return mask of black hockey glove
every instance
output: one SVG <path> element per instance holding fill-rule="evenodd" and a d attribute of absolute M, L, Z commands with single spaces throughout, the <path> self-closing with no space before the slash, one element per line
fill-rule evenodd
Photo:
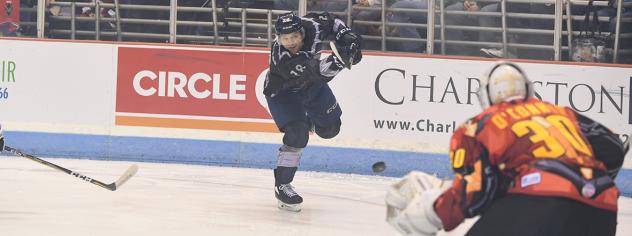
<path fill-rule="evenodd" d="M 361 49 L 362 43 L 362 39 L 360 35 L 354 32 L 349 28 L 345 28 L 336 33 L 336 41 L 335 43 L 336 49 L 341 58 L 340 58 L 349 69 L 350 65 L 354 65 L 360 62 L 362 58 Z"/>
<path fill-rule="evenodd" d="M 329 69 L 337 71 L 342 70 L 345 66 L 344 62 L 334 54 L 332 54 L 325 60 L 332 62 Z"/>
<path fill-rule="evenodd" d="M 346 46 L 350 46 L 352 44 L 356 44 L 360 46 L 362 42 L 361 43 L 362 39 L 361 36 L 354 32 L 349 28 L 342 28 L 336 35 L 336 43 L 340 45 Z"/>

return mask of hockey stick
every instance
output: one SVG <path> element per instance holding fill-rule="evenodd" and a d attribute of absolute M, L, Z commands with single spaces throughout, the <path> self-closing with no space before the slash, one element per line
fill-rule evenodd
<path fill-rule="evenodd" d="M 351 69 L 354 59 L 355 55 L 350 55 L 349 61 L 348 62 L 344 61 L 343 56 L 342 58 L 336 45 L 333 41 L 330 41 L 330 47 L 332 51 L 340 60 L 347 69 Z"/>
<path fill-rule="evenodd" d="M 138 171 L 138 166 L 134 164 L 128 168 L 118 180 L 110 184 L 106 184 L 102 182 L 79 173 L 65 168 L 55 164 L 25 153 L 17 149 L 5 145 L 4 150 L 13 153 L 14 155 L 26 158 L 55 169 L 59 170 L 68 174 L 86 181 L 109 190 L 114 191 L 116 190 L 133 176 Z"/>

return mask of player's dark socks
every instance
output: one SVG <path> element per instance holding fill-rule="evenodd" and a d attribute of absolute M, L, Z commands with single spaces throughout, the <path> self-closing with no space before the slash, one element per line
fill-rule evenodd
<path fill-rule="evenodd" d="M 278 186 L 282 184 L 288 184 L 292 182 L 295 174 L 298 168 L 296 167 L 284 167 L 280 166 L 273 170 L 275 171 L 274 172 L 275 182 L 275 186 Z"/>

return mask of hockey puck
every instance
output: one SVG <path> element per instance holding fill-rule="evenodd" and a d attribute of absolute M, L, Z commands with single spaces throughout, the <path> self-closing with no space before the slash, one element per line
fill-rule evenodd
<path fill-rule="evenodd" d="M 372 165 L 372 169 L 374 173 L 379 173 L 384 171 L 386 167 L 385 163 L 382 161 L 378 161 L 380 162 L 377 162 Z"/>

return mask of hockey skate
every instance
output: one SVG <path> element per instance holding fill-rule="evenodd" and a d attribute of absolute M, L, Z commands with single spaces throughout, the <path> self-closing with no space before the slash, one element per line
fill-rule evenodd
<path fill-rule="evenodd" d="M 275 196 L 278 200 L 278 208 L 284 210 L 295 212 L 301 212 L 301 204 L 303 200 L 302 197 L 295 192 L 291 184 L 282 184 L 275 187 Z"/>

